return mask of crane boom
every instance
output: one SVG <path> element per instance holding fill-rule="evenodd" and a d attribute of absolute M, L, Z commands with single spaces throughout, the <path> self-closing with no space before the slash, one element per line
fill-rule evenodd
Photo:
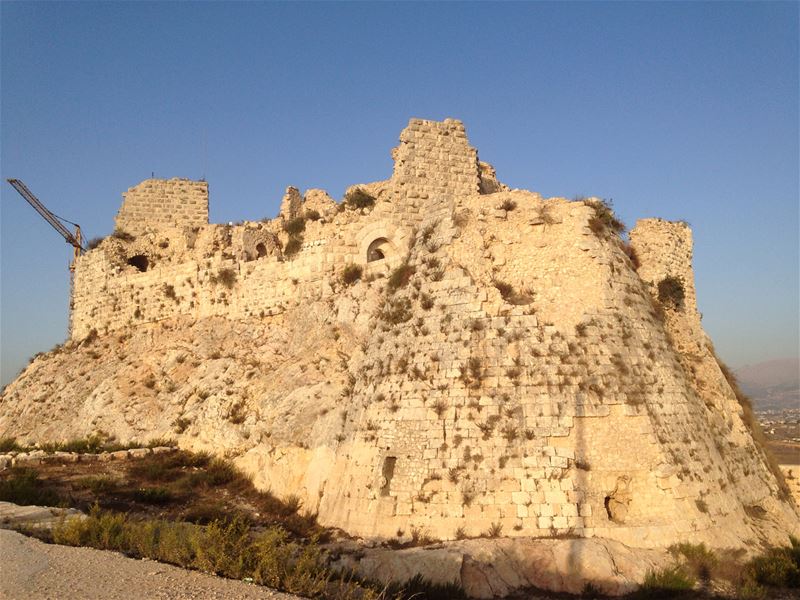
<path fill-rule="evenodd" d="M 71 233 L 61 222 L 60 218 L 55 215 L 43 205 L 21 180 L 11 178 L 7 180 L 30 205 L 71 245 L 75 248 L 76 257 L 84 250 L 80 228 L 76 223 L 76 234 Z"/>

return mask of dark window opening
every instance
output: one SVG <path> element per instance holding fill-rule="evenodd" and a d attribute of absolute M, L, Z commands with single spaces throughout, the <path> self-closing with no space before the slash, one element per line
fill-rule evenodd
<path fill-rule="evenodd" d="M 135 255 L 127 260 L 127 264 L 135 267 L 141 272 L 146 272 L 149 266 L 149 262 L 146 256 L 142 255 Z"/>
<path fill-rule="evenodd" d="M 262 243 L 257 243 L 256 248 L 257 258 L 261 258 L 266 256 L 267 255 L 267 251 L 265 245 Z"/>
<path fill-rule="evenodd" d="M 391 246 L 389 241 L 385 238 L 378 238 L 371 243 L 367 251 L 367 262 L 372 262 L 382 260 L 386 258 L 387 254 L 391 254 Z"/>
<path fill-rule="evenodd" d="M 390 486 L 394 473 L 397 458 L 392 456 L 387 456 L 384 461 L 382 472 L 383 480 L 383 485 L 380 492 L 382 496 L 389 496 L 390 492 Z"/>

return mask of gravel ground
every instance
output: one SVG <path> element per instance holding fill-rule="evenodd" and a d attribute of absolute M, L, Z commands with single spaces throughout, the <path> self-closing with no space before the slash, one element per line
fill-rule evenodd
<path fill-rule="evenodd" d="M 47 544 L 8 530 L 0 530 L 0 600 L 193 600 L 296 600 L 300 597 L 237 581 L 229 580 L 152 561 L 132 559 L 114 552 Z"/>

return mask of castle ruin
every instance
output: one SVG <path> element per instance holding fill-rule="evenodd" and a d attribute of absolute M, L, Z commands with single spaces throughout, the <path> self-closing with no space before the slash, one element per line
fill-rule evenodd
<path fill-rule="evenodd" d="M 697 312 L 692 263 L 692 234 L 687 224 L 641 219 L 624 243 L 612 214 L 599 199 L 549 198 L 504 186 L 469 144 L 462 122 L 412 119 L 393 152 L 394 170 L 389 180 L 353 186 L 340 204 L 323 191 L 288 188 L 276 219 L 232 225 L 208 224 L 208 184 L 181 179 L 147 180 L 127 191 L 116 221 L 117 231 L 76 262 L 70 347 L 78 354 L 88 352 L 83 342 L 90 335 L 106 341 L 109 356 L 79 376 L 45 386 L 46 364 L 66 360 L 64 355 L 38 358 L 5 392 L 0 407 L 0 435 L 14 428 L 31 439 L 104 430 L 124 440 L 149 434 L 176 437 L 182 446 L 229 455 L 262 486 L 280 495 L 296 494 L 321 522 L 357 535 L 389 538 L 416 528 L 440 540 L 479 535 L 495 526 L 506 537 L 597 537 L 643 548 L 662 548 L 681 541 L 703 541 L 715 547 L 741 547 L 754 540 L 775 541 L 799 527 L 797 513 L 748 428 L 743 411 L 721 369 Z M 20 410 L 44 385 L 48 396 L 32 413 Z M 157 382 L 146 390 L 135 381 L 144 370 Z"/>

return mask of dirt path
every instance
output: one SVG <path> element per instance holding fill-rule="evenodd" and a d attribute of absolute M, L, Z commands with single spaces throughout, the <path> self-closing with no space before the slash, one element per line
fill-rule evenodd
<path fill-rule="evenodd" d="M 87 548 L 77 548 L 48 544 L 9 530 L 0 530 L 0 600 L 58 600 L 68 598 L 72 600 L 224 600 L 296 600 L 300 597 L 241 582 L 224 579 L 147 560 L 130 559 L 118 553 Z"/>

